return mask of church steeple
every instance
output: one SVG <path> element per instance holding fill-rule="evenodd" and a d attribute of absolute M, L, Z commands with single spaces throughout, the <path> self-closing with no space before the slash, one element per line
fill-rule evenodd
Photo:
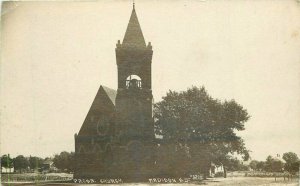
<path fill-rule="evenodd" d="M 144 37 L 139 23 L 137 15 L 135 9 L 135 4 L 133 1 L 133 7 L 131 15 L 127 28 L 123 41 L 122 46 L 125 47 L 134 47 L 132 48 L 146 47 L 146 45 Z"/>
<path fill-rule="evenodd" d="M 116 112 L 118 116 L 116 127 L 119 129 L 115 132 L 119 134 L 120 142 L 126 144 L 132 140 L 151 141 L 154 139 L 154 128 L 152 114 L 152 100 L 153 100 L 151 84 L 151 69 L 153 52 L 151 42 L 146 46 L 144 38 L 136 13 L 134 5 L 122 45 L 120 41 L 116 44 L 116 58 L 118 73 L 118 87 L 116 101 Z"/>

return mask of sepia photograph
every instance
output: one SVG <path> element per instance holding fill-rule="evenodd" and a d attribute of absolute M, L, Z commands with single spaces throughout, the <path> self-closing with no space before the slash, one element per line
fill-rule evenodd
<path fill-rule="evenodd" d="M 114 185 L 158 185 L 257 186 L 300 186 L 300 0 L 155 0 L 128 0 L 60 1 L 1 1 L 0 126 L 1 186 L 18 185 L 68 185 L 72 186 L 109 184 Z"/>

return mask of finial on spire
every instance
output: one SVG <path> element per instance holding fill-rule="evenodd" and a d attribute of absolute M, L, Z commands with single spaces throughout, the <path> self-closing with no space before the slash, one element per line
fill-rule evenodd
<path fill-rule="evenodd" d="M 133 9 L 135 9 L 135 1 L 133 0 Z"/>

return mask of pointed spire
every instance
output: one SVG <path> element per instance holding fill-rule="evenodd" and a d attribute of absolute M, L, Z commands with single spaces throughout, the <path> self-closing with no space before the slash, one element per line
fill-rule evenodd
<path fill-rule="evenodd" d="M 133 0 L 133 9 L 135 9 L 135 1 Z"/>
<path fill-rule="evenodd" d="M 126 47 L 134 47 L 132 48 L 146 47 L 146 45 L 144 37 L 139 23 L 135 9 L 135 4 L 133 1 L 133 7 L 131 15 L 127 28 L 123 41 L 122 45 Z"/>

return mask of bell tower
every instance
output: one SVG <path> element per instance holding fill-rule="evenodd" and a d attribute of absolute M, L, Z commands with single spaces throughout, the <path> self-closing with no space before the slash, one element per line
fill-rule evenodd
<path fill-rule="evenodd" d="M 154 132 L 154 123 L 152 113 L 152 104 L 153 100 L 151 82 L 152 47 L 150 41 L 147 46 L 136 14 L 134 5 L 124 38 L 122 42 L 118 41 L 116 45 L 116 60 L 118 71 L 118 87 L 117 92 L 101 85 L 81 128 L 78 134 L 75 135 L 75 158 L 76 160 L 74 178 L 96 178 L 94 179 L 118 178 L 134 181 L 146 180 L 153 177 L 156 168 L 155 164 L 157 148 Z"/>
<path fill-rule="evenodd" d="M 151 71 L 152 55 L 153 53 L 150 41 L 147 46 L 139 23 L 134 4 L 131 15 L 124 38 L 122 43 L 118 40 L 115 51 L 116 51 L 116 59 L 118 70 L 118 87 L 116 101 L 116 110 L 118 118 L 116 124 L 116 134 L 121 142 L 126 144 L 133 140 L 138 141 L 144 144 L 154 140 L 154 124 L 152 114 L 152 101 L 153 99 L 151 85 Z"/>

